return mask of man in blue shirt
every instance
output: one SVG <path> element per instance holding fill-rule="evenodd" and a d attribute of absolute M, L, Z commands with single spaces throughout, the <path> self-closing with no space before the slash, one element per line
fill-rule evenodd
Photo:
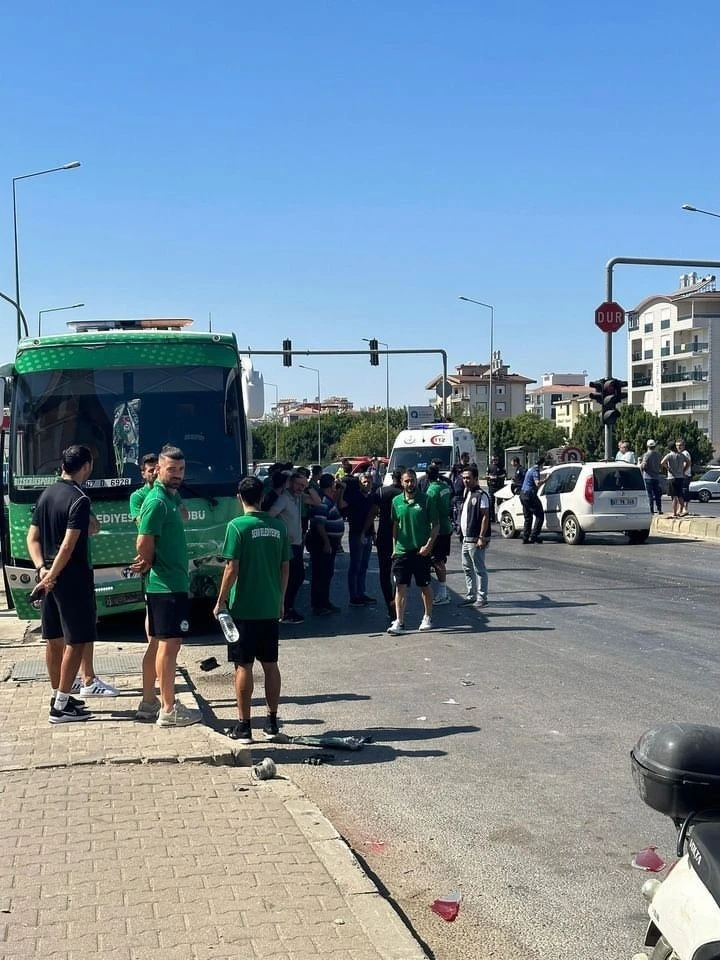
<path fill-rule="evenodd" d="M 542 482 L 541 471 L 545 463 L 544 458 L 540 457 L 535 465 L 528 469 L 523 480 L 520 496 L 524 515 L 523 544 L 541 542 L 539 535 L 544 521 L 544 510 L 537 491 Z"/>

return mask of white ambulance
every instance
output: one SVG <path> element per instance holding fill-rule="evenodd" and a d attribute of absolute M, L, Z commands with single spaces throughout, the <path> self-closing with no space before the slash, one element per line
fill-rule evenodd
<path fill-rule="evenodd" d="M 433 459 L 440 460 L 442 464 L 440 468 L 443 473 L 449 473 L 454 465 L 460 462 L 460 455 L 468 452 L 471 464 L 477 462 L 477 456 L 474 438 L 470 430 L 452 423 L 435 423 L 401 431 L 394 442 L 386 475 L 385 482 L 390 483 L 392 471 L 399 468 L 414 469 L 420 479 Z"/>

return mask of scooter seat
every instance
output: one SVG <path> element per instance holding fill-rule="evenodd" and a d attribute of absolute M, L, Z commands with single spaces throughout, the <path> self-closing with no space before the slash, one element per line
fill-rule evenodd
<path fill-rule="evenodd" d="M 688 834 L 687 843 L 688 858 L 691 866 L 700 878 L 720 907 L 720 822 L 709 821 L 694 823 Z"/>

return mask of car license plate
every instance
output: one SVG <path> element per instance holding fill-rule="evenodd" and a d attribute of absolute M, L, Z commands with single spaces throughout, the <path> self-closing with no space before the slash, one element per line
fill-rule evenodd
<path fill-rule="evenodd" d="M 630 506 L 636 506 L 637 502 L 637 498 L 631 497 L 619 497 L 615 498 L 610 498 L 610 506 L 621 506 L 625 507 Z"/>

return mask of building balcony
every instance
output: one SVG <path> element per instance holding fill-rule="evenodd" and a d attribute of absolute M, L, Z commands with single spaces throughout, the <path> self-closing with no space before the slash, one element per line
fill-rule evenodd
<path fill-rule="evenodd" d="M 634 377 L 631 384 L 632 388 L 641 387 L 646 387 L 652 385 L 652 377 L 649 375 L 643 376 Z"/>
<path fill-rule="evenodd" d="M 697 382 L 708 381 L 708 371 L 686 371 L 686 372 L 663 374 L 661 376 L 661 384 L 667 384 L 686 382 Z"/>
<path fill-rule="evenodd" d="M 708 409 L 708 400 L 679 400 L 677 401 L 667 401 L 661 403 L 661 412 L 667 412 L 691 410 Z"/>
<path fill-rule="evenodd" d="M 637 313 L 627 313 L 627 327 L 628 331 L 634 331 L 639 329 L 639 317 Z"/>
<path fill-rule="evenodd" d="M 677 345 L 675 349 L 675 353 L 692 353 L 707 352 L 709 349 L 709 342 L 704 342 L 692 341 L 694 342 L 685 343 Z"/>
<path fill-rule="evenodd" d="M 642 360 L 642 353 L 643 352 L 639 351 L 637 352 L 633 352 L 631 355 L 631 361 L 633 362 L 637 362 Z"/>

